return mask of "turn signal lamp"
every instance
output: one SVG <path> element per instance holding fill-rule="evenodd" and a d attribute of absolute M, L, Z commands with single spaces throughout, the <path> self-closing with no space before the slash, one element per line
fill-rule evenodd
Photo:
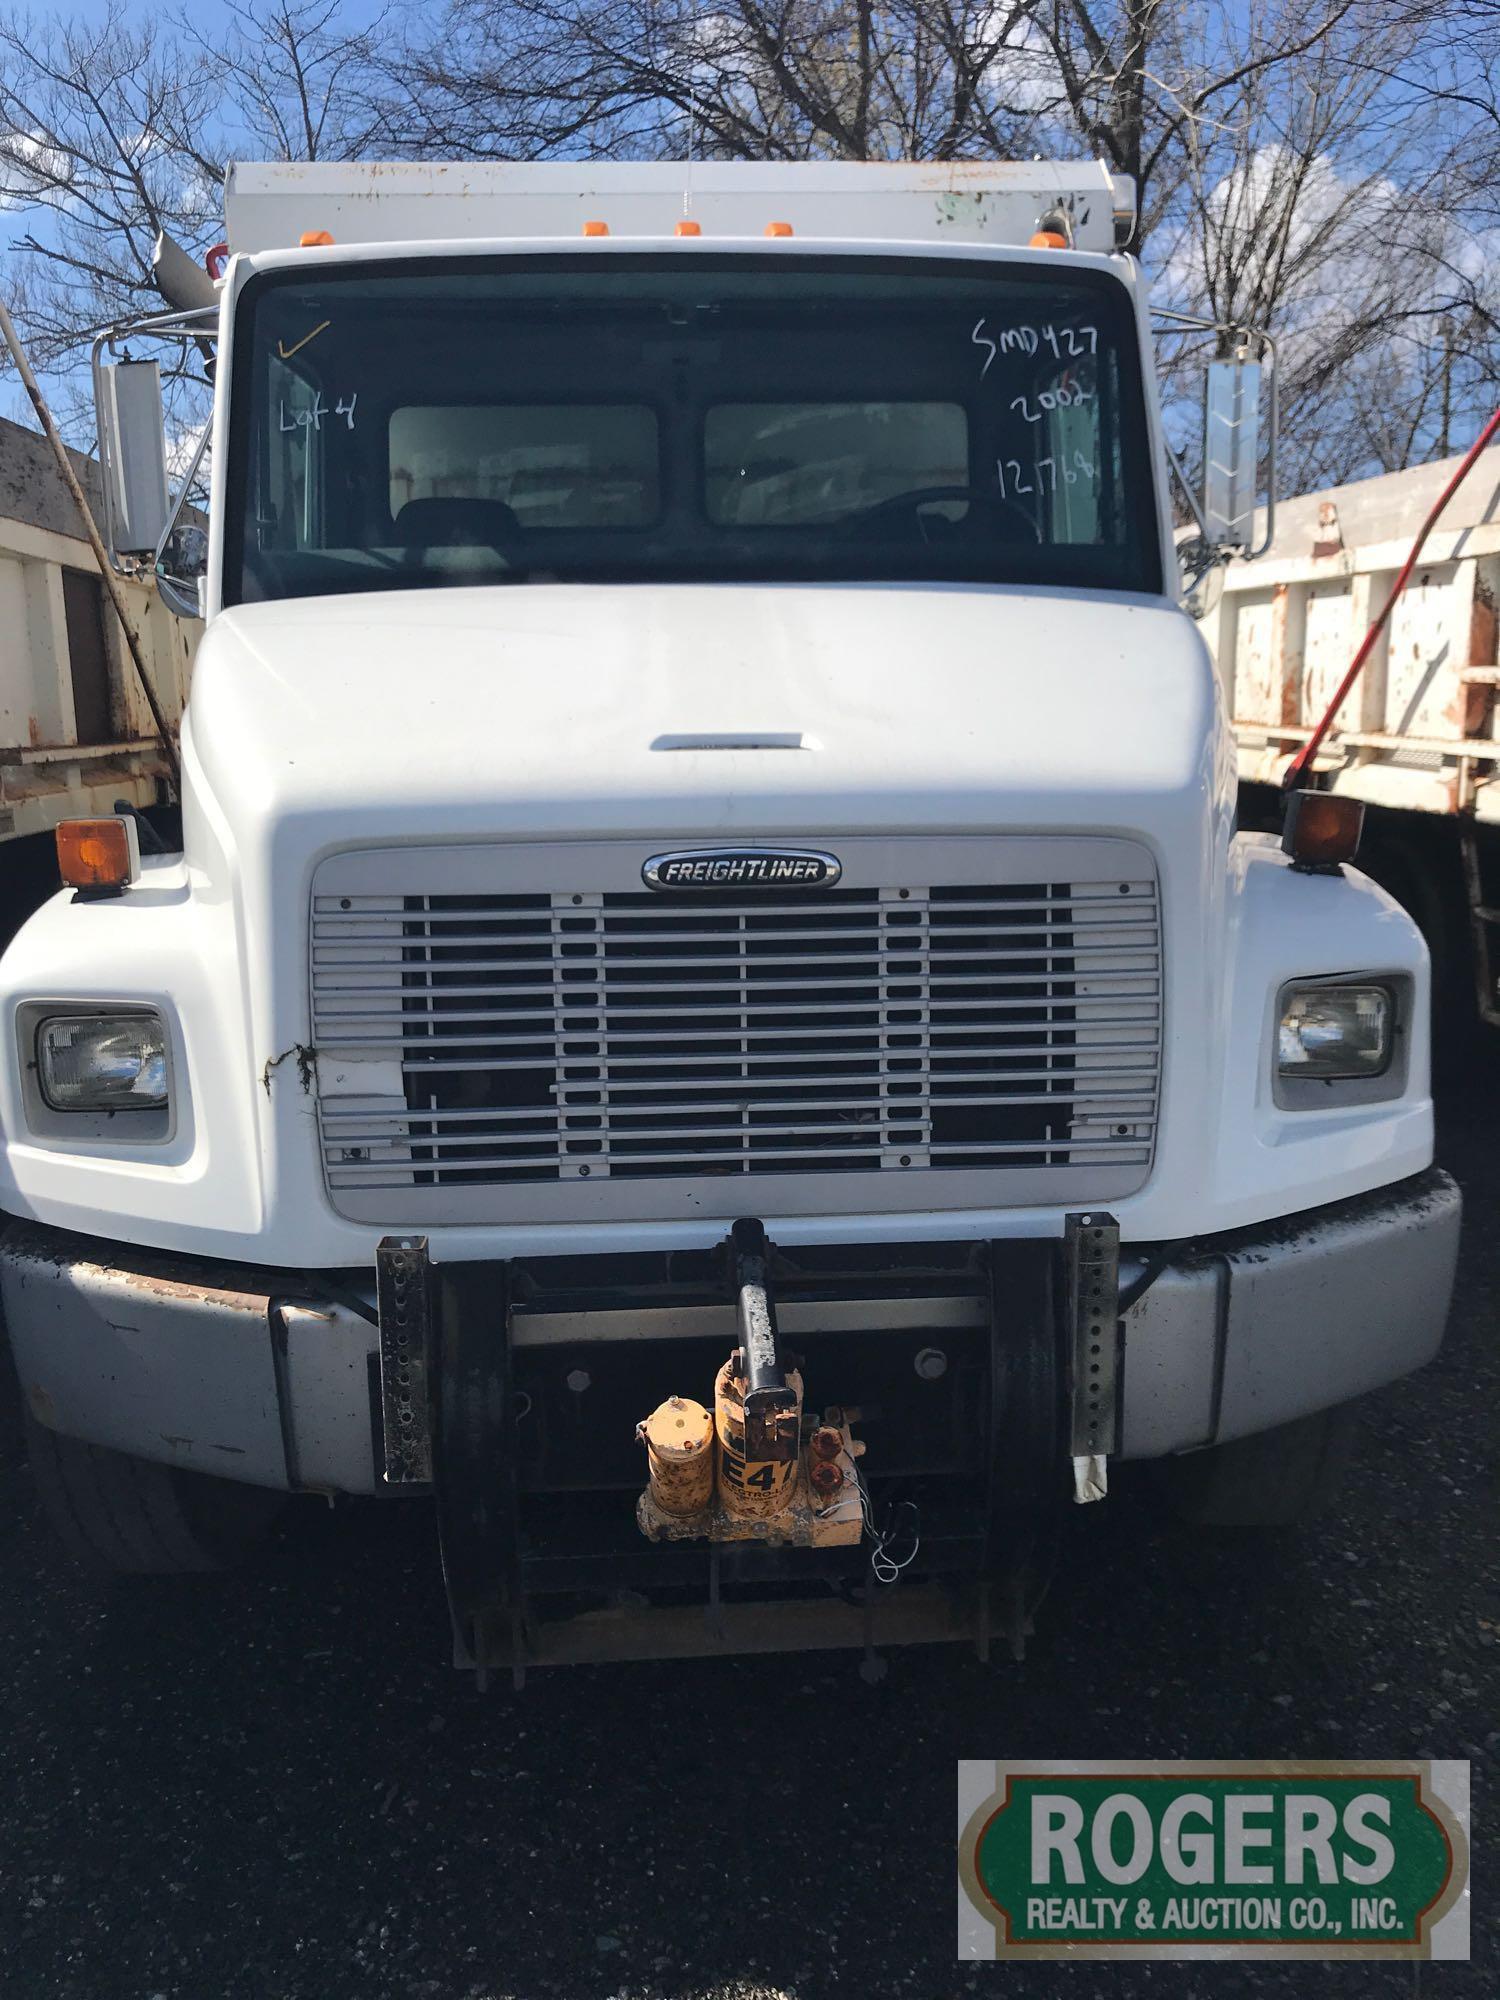
<path fill-rule="evenodd" d="M 134 822 L 123 817 L 63 820 L 56 826 L 56 843 L 62 883 L 87 894 L 101 896 L 118 895 L 139 876 L 139 848 Z"/>
<path fill-rule="evenodd" d="M 299 247 L 323 247 L 332 246 L 336 240 L 328 230 L 311 230 L 302 232 L 299 241 Z"/>
<path fill-rule="evenodd" d="M 674 234 L 678 237 L 699 237 L 702 233 L 701 224 L 695 220 L 687 219 L 681 219 L 675 223 Z"/>
<path fill-rule="evenodd" d="M 767 238 L 791 238 L 794 233 L 792 225 L 784 221 L 773 221 L 767 224 L 764 233 Z"/>
<path fill-rule="evenodd" d="M 607 223 L 601 220 L 588 220 L 583 223 L 582 234 L 585 238 L 600 238 L 609 236 L 609 228 Z"/>
<path fill-rule="evenodd" d="M 1333 872 L 1356 856 L 1361 840 L 1365 809 L 1363 801 L 1326 792 L 1296 791 L 1288 797 L 1281 845 L 1297 869 L 1307 872 Z"/>

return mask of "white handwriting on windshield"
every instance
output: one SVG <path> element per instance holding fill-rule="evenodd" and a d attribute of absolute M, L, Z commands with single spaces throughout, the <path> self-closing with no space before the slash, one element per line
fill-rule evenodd
<path fill-rule="evenodd" d="M 984 380 L 998 355 L 1016 353 L 1032 358 L 1045 349 L 1060 361 L 1097 353 L 1097 327 L 1091 324 L 1077 327 L 1027 324 L 1001 329 L 993 334 L 986 332 L 987 320 L 982 316 L 971 331 L 971 343 L 987 351 L 980 373 L 980 381 Z"/>
<path fill-rule="evenodd" d="M 1035 409 L 1029 396 L 1014 397 L 1008 407 L 1019 412 L 1025 421 L 1034 424 L 1041 422 L 1044 415 L 1057 410 L 1081 405 L 1093 399 L 1093 391 L 1082 384 L 1071 383 L 1066 377 L 1055 388 L 1038 392 L 1035 397 Z"/>
<path fill-rule="evenodd" d="M 1086 485 L 1097 485 L 1098 465 L 1076 448 L 1072 453 L 1037 459 L 1028 468 L 1015 458 L 996 460 L 996 470 L 1001 500 L 1030 496 L 1038 491 L 1055 493 L 1059 485 L 1074 486 L 1082 479 Z M 1024 474 L 1031 471 L 1036 485 L 1028 483 Z"/>
<path fill-rule="evenodd" d="M 289 412 L 284 401 L 279 404 L 279 430 L 284 433 L 301 431 L 305 435 L 309 432 L 321 432 L 324 420 L 330 414 L 320 392 L 315 390 L 311 404 L 301 408 L 295 407 Z M 348 430 L 354 430 L 357 392 L 353 395 L 337 397 L 332 415 L 334 420 L 342 418 Z"/>

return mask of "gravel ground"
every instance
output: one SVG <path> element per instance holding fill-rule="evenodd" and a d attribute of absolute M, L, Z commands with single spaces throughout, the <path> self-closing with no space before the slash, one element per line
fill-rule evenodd
<path fill-rule="evenodd" d="M 1194 1538 L 1164 1523 L 1138 1482 L 1071 1518 L 1064 1562 L 1025 1664 L 983 1667 L 959 1648 L 896 1653 L 885 1683 L 870 1690 L 844 1655 L 555 1672 L 483 1699 L 446 1663 L 443 1601 L 425 1509 L 298 1506 L 252 1570 L 212 1584 L 97 1583 L 56 1556 L 37 1515 L 11 1406 L 0 1439 L 0 1671 L 6 1727 L 0 1747 L 0 1991 L 86 2000 L 337 1999 L 748 2000 L 1007 1993 L 1132 1996 L 1495 1994 L 1489 1874 L 1477 1864 L 1475 1963 L 1465 1966 L 958 1967 L 954 1954 L 955 1760 L 966 1757 L 1435 1755 L 1475 1759 L 1481 1784 L 1500 1741 L 1500 1583 L 1495 1559 L 1499 1167 L 1492 1077 L 1447 1110 L 1441 1155 L 1465 1183 L 1469 1206 L 1457 1314 L 1440 1362 L 1369 1402 L 1364 1450 L 1339 1519 L 1277 1539 Z"/>

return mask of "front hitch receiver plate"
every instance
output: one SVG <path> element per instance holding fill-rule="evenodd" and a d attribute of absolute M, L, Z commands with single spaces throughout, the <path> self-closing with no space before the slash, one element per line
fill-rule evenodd
<path fill-rule="evenodd" d="M 379 1325 L 384 1474 L 388 1484 L 429 1483 L 432 1476 L 429 1373 L 431 1347 L 432 1281 L 426 1236 L 390 1236 L 382 1239 L 376 1249 L 377 1302 Z"/>
<path fill-rule="evenodd" d="M 1074 1476 L 1074 1499 L 1082 1503 L 1104 1498 L 1107 1490 L 1107 1458 L 1116 1449 L 1117 1364 L 1119 1333 L 1119 1226 L 1112 1214 L 1093 1212 L 1066 1216 L 1064 1234 L 1064 1308 L 1069 1338 L 1070 1447 Z"/>

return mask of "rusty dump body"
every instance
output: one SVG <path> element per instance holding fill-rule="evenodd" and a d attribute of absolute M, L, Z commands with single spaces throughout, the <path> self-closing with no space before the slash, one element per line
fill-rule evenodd
<path fill-rule="evenodd" d="M 1314 764 L 1319 784 L 1382 807 L 1500 822 L 1500 748 L 1495 701 L 1500 679 L 1496 607 L 1500 594 L 1500 446 L 1485 451 L 1436 524 L 1413 577 Z M 1275 783 L 1318 722 L 1457 461 L 1446 461 L 1283 502 L 1278 508 L 1273 548 L 1256 562 L 1238 562 L 1203 584 L 1200 617 L 1228 691 L 1243 782 Z"/>
<path fill-rule="evenodd" d="M 112 810 L 117 798 L 145 808 L 162 798 L 170 770 L 76 511 L 42 436 L 0 419 L 0 612 L 10 637 L 0 654 L 0 937 L 7 917 L 4 877 L 13 860 L 5 844 L 31 836 L 41 841 L 60 818 Z M 199 625 L 174 619 L 149 585 L 133 579 L 124 586 L 152 674 L 174 724 L 181 715 Z M 98 468 L 79 456 L 74 465 L 88 495 L 98 501 Z"/>
<path fill-rule="evenodd" d="M 1459 1030 L 1473 1017 L 1500 1026 L 1500 565 L 1500 445 L 1481 450 L 1433 519 L 1403 592 L 1390 601 L 1420 533 L 1466 460 L 1456 458 L 1303 496 L 1277 507 L 1275 543 L 1261 560 L 1234 562 L 1201 585 L 1194 608 L 1219 668 L 1237 741 L 1242 825 L 1270 830 L 1281 824 L 1281 790 L 1295 758 L 1306 754 L 1364 640 L 1389 602 L 1390 612 L 1300 781 L 1363 802 L 1367 813 L 1359 865 L 1396 896 L 1416 919 L 1432 956 L 1436 999 Z"/>

